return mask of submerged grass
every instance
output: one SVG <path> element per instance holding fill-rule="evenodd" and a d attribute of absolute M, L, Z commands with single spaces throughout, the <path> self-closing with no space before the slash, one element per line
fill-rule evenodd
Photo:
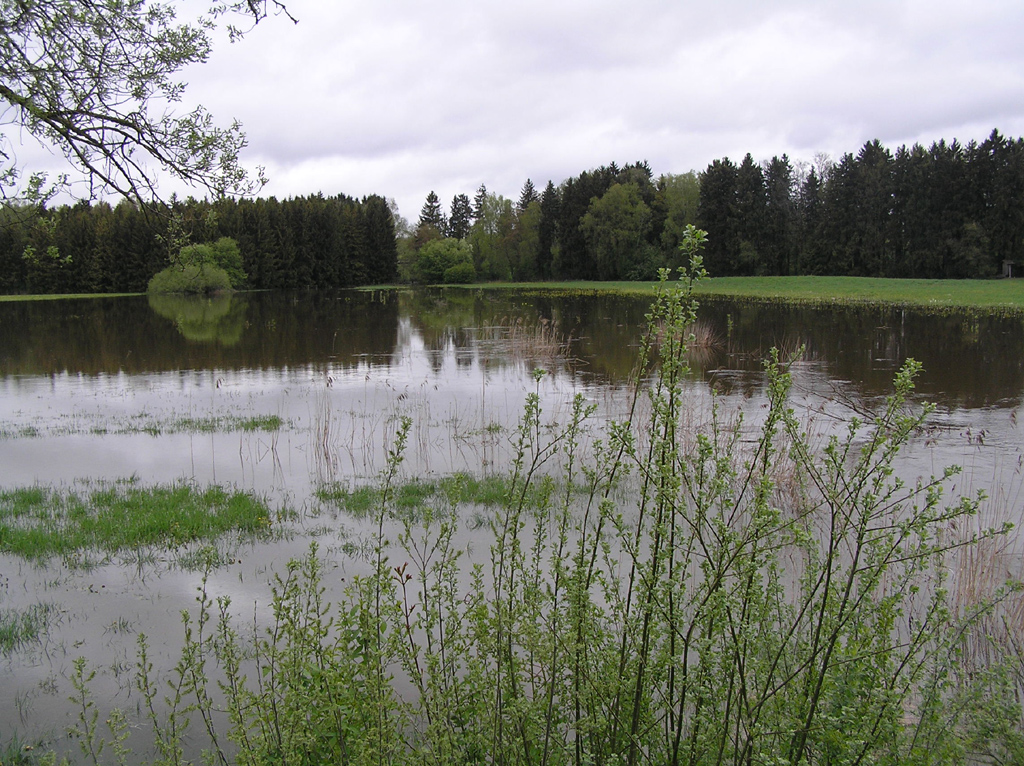
<path fill-rule="evenodd" d="M 130 417 L 110 422 L 103 421 L 91 423 L 81 418 L 75 421 L 58 421 L 50 425 L 0 423 L 0 439 L 33 438 L 44 436 L 66 436 L 88 434 L 96 436 L 146 434 L 157 436 L 185 433 L 189 434 L 277 432 L 288 426 L 288 421 L 277 415 L 222 415 L 202 417 L 186 417 L 163 420 L 151 417 L 145 412 Z"/>
<path fill-rule="evenodd" d="M 280 430 L 285 424 L 284 419 L 276 415 L 257 415 L 248 417 L 230 416 L 220 416 L 197 418 L 181 418 L 157 427 L 161 433 L 209 433 L 235 431 L 249 432 Z"/>
<path fill-rule="evenodd" d="M 0 439 L 30 438 L 34 438 L 41 435 L 39 429 L 34 426 L 19 426 L 11 424 L 2 424 L 0 427 Z"/>
<path fill-rule="evenodd" d="M 37 603 L 23 609 L 0 609 L 0 655 L 8 655 L 25 645 L 32 642 L 38 641 L 46 629 L 57 610 L 53 604 L 45 603 Z M 0 760 L 1 764 L 6 764 L 8 760 Z"/>
<path fill-rule="evenodd" d="M 389 488 L 388 503 L 399 517 L 413 517 L 426 508 L 441 502 L 449 506 L 462 505 L 478 505 L 497 508 L 507 502 L 514 487 L 512 477 L 507 475 L 476 477 L 466 473 L 457 473 L 452 475 L 432 480 L 416 478 Z M 368 517 L 382 502 L 382 488 L 376 485 L 351 487 L 343 483 L 327 483 L 316 489 L 316 496 L 321 502 L 333 504 L 357 518 Z M 526 508 L 539 508 L 547 492 L 538 485 L 530 486 L 522 502 Z"/>
<path fill-rule="evenodd" d="M 271 512 L 264 500 L 248 493 L 227 490 L 219 486 L 200 489 L 184 484 L 165 486 L 141 487 L 132 482 L 120 482 L 81 492 L 37 486 L 0 491 L 0 550 L 32 560 L 42 560 L 53 556 L 98 549 L 109 553 L 149 546 L 176 546 L 199 540 L 208 540 L 230 531 L 264 533 L 271 525 Z"/>
<path fill-rule="evenodd" d="M 32 742 L 22 739 L 15 733 L 10 739 L 0 744 L 0 766 L 33 766 L 37 764 L 53 762 L 52 752 L 48 754 L 43 741 L 36 741 Z"/>

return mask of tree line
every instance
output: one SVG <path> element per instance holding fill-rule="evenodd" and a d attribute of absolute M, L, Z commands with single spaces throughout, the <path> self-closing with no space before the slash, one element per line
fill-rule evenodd
<path fill-rule="evenodd" d="M 902 146 L 893 153 L 876 140 L 836 161 L 818 155 L 812 163 L 791 161 L 785 154 L 757 163 L 749 153 L 738 165 L 727 158 L 713 161 L 703 172 L 655 176 L 646 161 L 620 167 L 614 162 L 538 190 L 528 178 L 517 201 L 493 194 L 481 184 L 473 200 L 457 193 L 446 212 L 434 191 L 429 194 L 414 228 L 408 226 L 399 244 L 400 277 L 410 281 L 530 280 L 537 279 L 633 280 L 654 278 L 659 268 L 677 266 L 679 238 L 689 223 L 709 232 L 705 261 L 711 276 L 784 275 L 804 274 L 936 278 L 978 278 L 1000 275 L 1004 262 L 1024 261 L 1024 139 L 1009 139 L 995 131 L 983 142 Z"/>
<path fill-rule="evenodd" d="M 983 143 L 935 142 L 927 149 L 919 144 L 890 151 L 877 140 L 866 143 L 857 154 L 847 153 L 836 163 L 823 158 L 807 169 L 796 168 L 785 155 L 757 165 L 748 154 L 738 166 L 726 158 L 712 163 L 702 175 L 698 221 L 709 233 L 706 262 L 713 275 L 768 275 L 813 274 L 883 277 L 956 278 L 990 277 L 1001 273 L 1004 261 L 1020 261 L 1024 255 L 1024 139 L 1007 139 L 994 130 Z"/>
<path fill-rule="evenodd" d="M 806 274 L 938 278 L 992 277 L 1001 273 L 1004 262 L 1024 263 L 1024 139 L 1010 139 L 994 131 L 984 142 L 917 144 L 891 151 L 875 140 L 835 161 L 820 155 L 812 163 L 791 161 L 785 154 L 759 163 L 748 153 L 738 165 L 727 158 L 715 160 L 702 172 L 655 175 L 647 162 L 599 167 L 538 190 L 528 178 L 517 201 L 490 192 L 482 184 L 473 196 L 456 194 L 447 209 L 432 191 L 411 227 L 383 197 L 312 196 L 287 199 L 174 200 L 158 209 L 124 201 L 115 206 L 102 202 L 52 208 L 9 205 L 0 211 L 0 292 L 138 292 L 187 245 L 229 237 L 238 242 L 247 286 L 254 289 L 347 287 L 400 281 L 429 283 L 489 280 L 642 280 L 655 278 L 659 268 L 678 266 L 678 244 L 687 224 L 708 231 L 705 263 L 712 276 Z"/>
<path fill-rule="evenodd" d="M 443 251 L 452 256 L 443 262 L 450 267 L 460 264 L 472 265 L 472 279 L 525 281 L 552 278 L 598 280 L 653 279 L 661 265 L 676 265 L 678 245 L 687 224 L 695 222 L 699 196 L 699 179 L 696 173 L 655 177 L 646 161 L 619 167 L 615 162 L 565 180 L 557 188 L 551 180 L 540 192 L 529 178 L 515 202 L 480 185 L 471 201 L 467 194 L 456 194 L 446 214 L 436 193 L 429 193 L 414 228 L 409 226 L 399 245 L 400 277 L 412 281 L 435 282 L 437 256 Z M 460 281 L 468 281 L 471 273 L 463 267 Z"/>
<path fill-rule="evenodd" d="M 395 282 L 398 274 L 394 214 L 386 199 L 373 195 L 359 200 L 343 195 L 328 197 L 317 195 L 280 200 L 273 198 L 174 201 L 158 208 L 141 206 L 125 200 L 115 206 L 102 202 L 47 208 L 9 206 L 0 210 L 0 293 L 104 293 L 145 291 L 150 278 L 176 260 L 183 247 L 229 237 L 238 243 L 247 288 L 258 289 L 333 288 Z"/>

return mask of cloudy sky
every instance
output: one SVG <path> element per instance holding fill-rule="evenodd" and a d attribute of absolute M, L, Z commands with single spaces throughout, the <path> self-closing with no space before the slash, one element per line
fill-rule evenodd
<path fill-rule="evenodd" d="M 711 160 L 726 156 L 738 161 L 749 150 L 758 161 L 787 152 L 791 159 L 810 161 L 817 152 L 837 157 L 876 137 L 891 148 L 917 141 L 984 139 L 994 127 L 1013 137 L 1024 135 L 1024 3 L 1019 0 L 711 0 L 604 0 L 370 0 L 287 0 L 297 26 L 282 17 L 267 19 L 238 44 L 218 43 L 210 62 L 187 72 L 186 104 L 203 103 L 225 124 L 233 117 L 242 120 L 250 141 L 245 163 L 264 165 L 271 180 L 264 193 L 283 197 L 315 193 L 395 197 L 404 216 L 414 221 L 428 191 L 435 189 L 446 205 L 457 192 L 471 195 L 479 185 L 515 199 L 528 176 L 539 188 L 598 165 L 647 159 L 656 174 L 703 170 Z"/>

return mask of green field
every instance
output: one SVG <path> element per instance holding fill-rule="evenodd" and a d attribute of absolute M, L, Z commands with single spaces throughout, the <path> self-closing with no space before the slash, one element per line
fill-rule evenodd
<path fill-rule="evenodd" d="M 0 302 L 29 301 L 40 301 L 70 299 L 82 299 L 103 298 L 122 297 L 134 295 L 139 295 L 139 293 L 85 293 L 83 294 L 34 294 L 30 295 L 20 294 L 0 295 Z"/>
<path fill-rule="evenodd" d="M 797 276 L 793 277 L 728 277 L 707 279 L 696 286 L 698 295 L 739 297 L 760 300 L 822 304 L 843 303 L 880 303 L 939 308 L 971 308 L 975 309 L 1024 311 L 1024 280 L 940 280 L 845 277 Z M 533 282 L 529 283 L 492 283 L 484 285 L 465 285 L 472 288 L 517 288 L 527 290 L 549 289 L 599 291 L 609 290 L 642 293 L 654 291 L 656 282 Z"/>
<path fill-rule="evenodd" d="M 856 277 L 795 276 L 791 277 L 724 277 L 707 279 L 697 286 L 698 295 L 738 297 L 759 300 L 821 304 L 844 303 L 879 303 L 926 307 L 1024 311 L 1024 279 L 960 280 L 896 279 Z M 632 293 L 650 293 L 657 287 L 657 282 L 596 281 L 552 282 L 491 283 L 458 285 L 470 289 L 569 290 L 578 291 L 612 291 Z M 49 300 L 68 298 L 97 298 L 118 296 L 104 294 L 75 295 L 0 295 L 0 301 Z M 383 285 L 361 289 L 386 289 Z"/>

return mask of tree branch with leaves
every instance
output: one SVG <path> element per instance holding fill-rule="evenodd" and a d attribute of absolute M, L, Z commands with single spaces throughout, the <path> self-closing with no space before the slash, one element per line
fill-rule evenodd
<path fill-rule="evenodd" d="M 295 21 L 280 0 L 230 0 L 212 3 L 204 14 L 184 23 L 176 18 L 180 2 L 141 0 L 0 0 L 0 193 L 6 202 L 43 202 L 72 187 L 66 173 L 50 179 L 40 172 L 24 171 L 17 159 L 12 134 L 28 135 L 62 155 L 72 167 L 87 178 L 89 198 L 112 192 L 146 203 L 157 197 L 157 178 L 161 172 L 217 196 L 255 193 L 266 182 L 261 169 L 253 177 L 240 163 L 239 156 L 247 141 L 238 121 L 221 128 L 201 105 L 181 113 L 174 108 L 182 102 L 185 85 L 177 76 L 186 66 L 207 61 L 212 50 L 211 33 L 222 23 L 235 41 L 270 14 L 280 14 Z"/>

